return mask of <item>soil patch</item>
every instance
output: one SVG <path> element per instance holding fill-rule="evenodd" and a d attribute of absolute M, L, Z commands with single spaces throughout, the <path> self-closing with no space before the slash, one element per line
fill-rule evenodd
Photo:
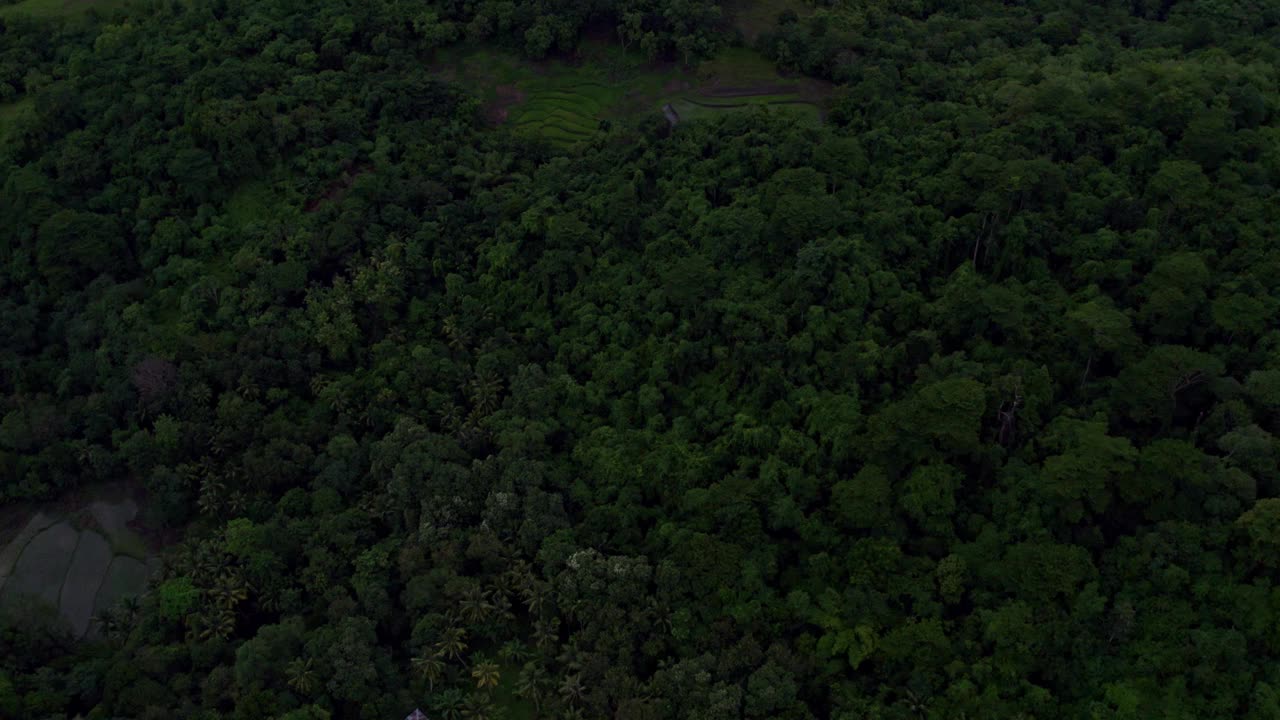
<path fill-rule="evenodd" d="M 485 112 L 486 120 L 493 125 L 498 125 L 506 122 L 509 117 L 512 106 L 525 102 L 528 94 L 513 84 L 504 84 L 495 87 L 495 97 L 487 106 Z"/>

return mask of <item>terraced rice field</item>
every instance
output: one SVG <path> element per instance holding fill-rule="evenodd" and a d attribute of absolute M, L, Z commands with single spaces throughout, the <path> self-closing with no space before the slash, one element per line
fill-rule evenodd
<path fill-rule="evenodd" d="M 488 48 L 459 49 L 443 53 L 436 71 L 452 79 L 462 79 L 483 89 L 492 123 L 509 125 L 518 132 L 537 135 L 565 148 L 595 138 L 607 121 L 627 125 L 639 118 L 665 113 L 675 124 L 714 118 L 729 112 L 763 111 L 792 113 L 801 122 L 821 122 L 821 104 L 829 88 L 817 80 L 780 76 L 770 61 L 746 48 L 729 48 L 696 69 L 647 62 L 608 43 L 587 44 L 576 64 L 555 60 L 532 63 L 519 57 Z"/>
<path fill-rule="evenodd" d="M 612 89 L 601 83 L 587 81 L 568 85 L 562 88 L 533 93 L 527 101 L 512 110 L 510 117 L 511 124 L 519 130 L 537 133 L 554 141 L 565 143 L 573 143 L 589 139 L 600 128 L 600 121 L 614 99 Z"/>
<path fill-rule="evenodd" d="M 728 112 L 768 109 L 794 115 L 797 120 L 816 123 L 821 120 L 821 102 L 829 90 L 824 83 L 809 78 L 781 76 L 767 59 L 755 52 L 744 48 L 728 48 L 696 69 L 694 80 L 679 94 L 669 101 L 682 121 L 713 118 Z"/>

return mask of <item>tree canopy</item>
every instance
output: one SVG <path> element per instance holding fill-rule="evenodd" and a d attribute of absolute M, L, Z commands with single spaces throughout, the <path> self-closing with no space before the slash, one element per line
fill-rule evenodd
<path fill-rule="evenodd" d="M 0 123 L 0 505 L 47 501 L 98 482 L 128 480 L 142 499 L 144 524 L 165 541 L 163 569 L 142 599 L 106 610 L 99 634 L 77 643 L 38 605 L 8 603 L 0 616 L 0 716 L 40 718 L 400 718 L 419 707 L 431 717 L 711 719 L 1280 717 L 1280 442 L 1280 202 L 1280 4 L 1192 0 L 1065 3 L 938 0 L 794 5 L 755 40 L 780 69 L 828 79 L 835 89 L 819 126 L 764 108 L 670 126 L 659 115 L 616 124 L 569 149 L 487 121 L 482 94 L 431 65 L 438 47 L 482 42 L 570 58 L 585 37 L 603 32 L 658 62 L 694 62 L 744 38 L 731 23 L 744 8 L 690 0 L 399 2 L 392 0 L 163 0 L 55 20 L 0 13 L 0 101 L 30 104 Z"/>

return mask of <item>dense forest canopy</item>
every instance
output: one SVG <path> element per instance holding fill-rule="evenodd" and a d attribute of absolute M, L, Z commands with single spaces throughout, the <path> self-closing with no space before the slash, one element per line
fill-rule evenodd
<path fill-rule="evenodd" d="M 399 719 L 419 707 L 432 718 L 811 719 L 900 718 L 1280 718 L 1280 74 L 1280 2 L 1202 0 L 882 0 L 769 6 L 770 27 L 746 34 L 733 21 L 745 8 L 701 0 L 411 2 L 407 0 L 169 0 L 49 18 L 0 13 L 0 506 L 47 501 L 102 482 L 130 482 L 166 559 L 145 596 L 103 612 L 91 637 L 77 642 L 43 605 L 8 601 L 0 621 L 0 718 Z M 565 148 L 488 122 L 478 90 L 431 71 L 434 50 L 463 42 L 571 58 L 585 37 L 603 32 L 655 62 L 695 62 L 748 39 L 780 67 L 837 84 L 820 127 L 766 109 L 670 127 L 660 113 L 605 127 L 588 142 Z"/>

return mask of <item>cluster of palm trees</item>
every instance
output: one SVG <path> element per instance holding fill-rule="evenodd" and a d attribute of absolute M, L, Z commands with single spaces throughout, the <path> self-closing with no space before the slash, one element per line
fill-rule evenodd
<path fill-rule="evenodd" d="M 134 596 L 126 596 L 113 606 L 104 609 L 93 617 L 93 621 L 98 632 L 108 639 L 117 640 L 125 637 L 135 624 L 141 608 L 140 599 Z"/>
<path fill-rule="evenodd" d="M 501 711 L 494 704 L 495 695 L 508 673 L 516 674 L 511 680 L 515 696 L 530 703 L 541 714 L 554 704 L 555 716 L 570 719 L 583 717 L 586 692 L 575 648 L 561 648 L 560 621 L 553 613 L 550 585 L 536 578 L 526 562 L 514 559 L 511 569 L 494 577 L 487 586 L 474 585 L 463 591 L 448 625 L 433 644 L 409 661 L 412 674 L 432 691 L 431 716 L 452 720 L 488 720 Z M 471 627 L 481 631 L 480 635 L 491 637 L 494 631 L 518 622 L 511 598 L 518 598 L 529 618 L 527 638 L 504 641 L 494 652 L 471 652 Z M 548 669 L 553 662 L 569 671 L 557 683 Z M 470 679 L 471 689 L 459 687 L 464 672 Z M 484 638 L 487 645 L 495 644 Z"/>
<path fill-rule="evenodd" d="M 238 569 L 228 568 L 221 573 L 212 584 L 203 590 L 204 602 L 200 611 L 188 615 L 187 620 L 189 633 L 202 640 L 217 638 L 224 639 L 229 637 L 235 632 L 236 618 L 236 610 L 239 604 L 248 598 L 250 591 L 250 585 Z"/>
<path fill-rule="evenodd" d="M 188 547 L 187 553 L 172 565 L 176 572 L 190 576 L 194 585 L 200 589 L 200 601 L 184 619 L 189 639 L 207 640 L 215 638 L 226 639 L 235 632 L 238 608 L 250 597 L 253 589 L 241 570 L 217 542 L 207 541 Z"/>

